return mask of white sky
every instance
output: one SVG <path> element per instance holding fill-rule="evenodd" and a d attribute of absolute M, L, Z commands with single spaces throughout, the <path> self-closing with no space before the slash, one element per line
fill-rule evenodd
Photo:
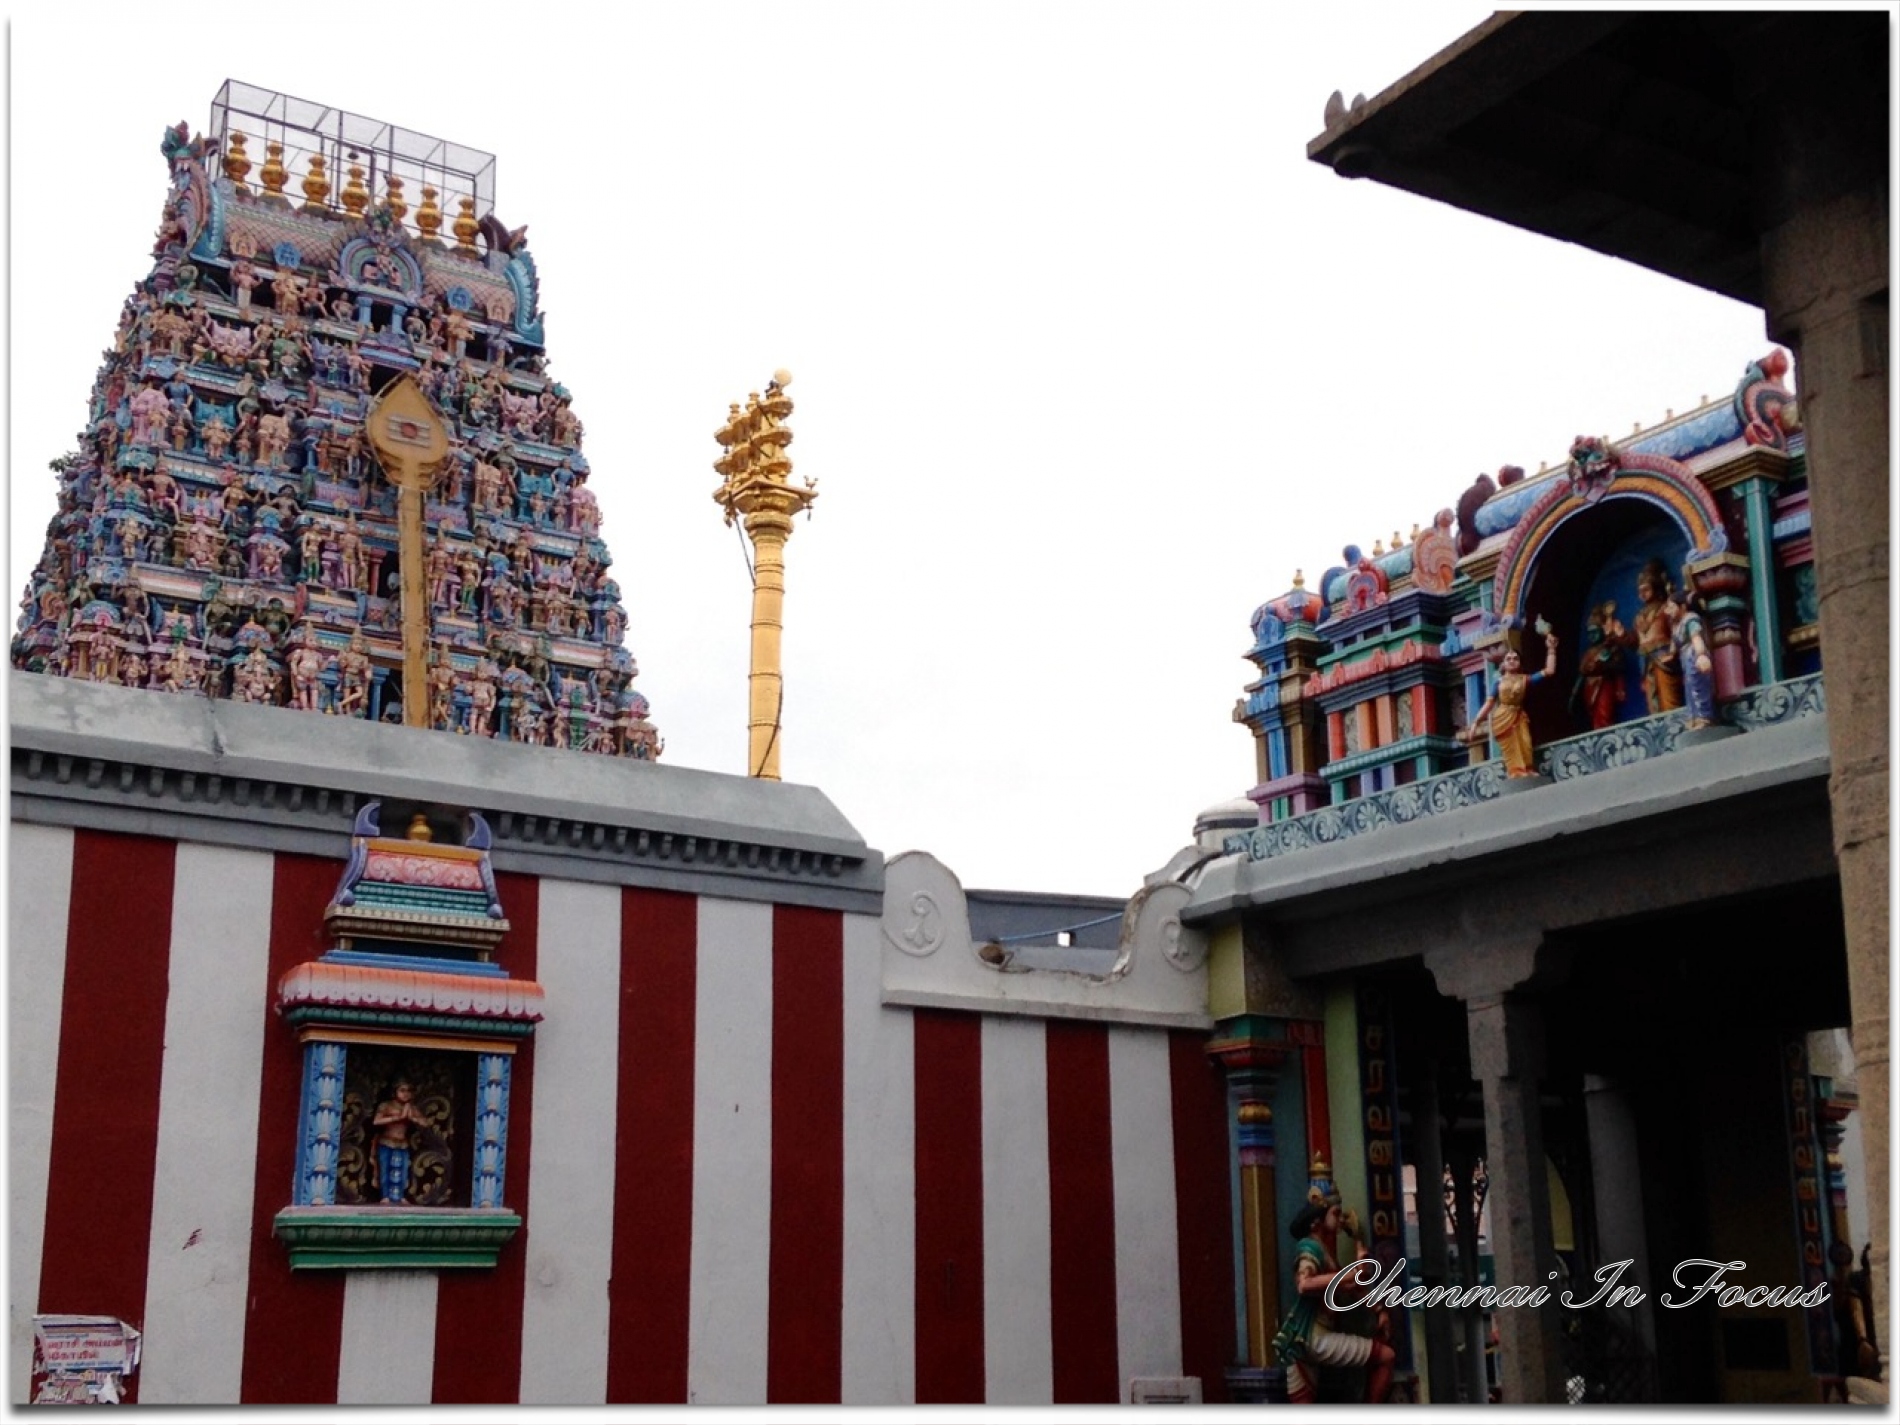
<path fill-rule="evenodd" d="M 1341 550 L 1426 523 L 1481 471 L 1559 459 L 1577 432 L 1620 435 L 1731 387 L 1766 344 L 1760 313 L 1622 263 L 1332 173 L 1303 157 L 1331 90 L 1377 92 L 1489 13 L 1465 6 L 673 4 L 629 8 L 611 24 L 570 20 L 567 7 L 461 4 L 362 12 L 51 6 L 11 18 L 9 356 L 12 592 L 38 556 L 55 489 L 45 462 L 72 447 L 122 300 L 143 274 L 168 183 L 159 134 L 182 117 L 200 131 L 220 83 L 232 77 L 496 153 L 498 216 L 532 228 L 553 374 L 573 391 L 646 692 L 673 764 L 744 771 L 749 588 L 737 543 L 712 501 L 715 427 L 779 365 L 793 370 L 795 476 L 819 478 L 821 498 L 788 547 L 783 775 L 822 787 L 875 848 L 932 850 L 971 885 L 1126 895 L 1186 840 L 1196 812 L 1252 784 L 1251 736 L 1229 716 L 1248 677 L 1249 612 L 1304 568 L 1311 582 Z"/>

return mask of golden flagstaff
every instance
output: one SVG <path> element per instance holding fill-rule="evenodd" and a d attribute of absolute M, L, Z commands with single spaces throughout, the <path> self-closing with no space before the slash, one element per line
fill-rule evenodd
<path fill-rule="evenodd" d="M 784 585 L 783 549 L 792 532 L 793 517 L 816 500 L 815 480 L 807 479 L 801 489 L 790 485 L 791 460 L 785 451 L 794 433 L 784 425 L 794 406 L 785 391 L 792 377 L 783 368 L 776 372 L 763 393 L 750 393 L 743 411 L 735 402 L 716 437 L 724 453 L 713 465 L 724 481 L 712 496 L 724 509 L 728 526 L 743 516 L 743 528 L 753 545 L 753 594 L 749 688 L 749 739 L 748 776 L 779 780 L 779 737 L 782 706 L 781 643 Z"/>

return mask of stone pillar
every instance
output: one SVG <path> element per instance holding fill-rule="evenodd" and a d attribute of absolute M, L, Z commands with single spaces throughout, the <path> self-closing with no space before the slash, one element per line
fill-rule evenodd
<path fill-rule="evenodd" d="M 1270 1102 L 1276 1079 L 1271 1074 L 1248 1074 L 1240 1086 L 1243 1096 L 1237 1110 L 1239 1168 L 1246 1283 L 1248 1364 L 1260 1368 L 1271 1364 L 1270 1345 L 1280 1317 L 1277 1203 L 1274 1178 L 1276 1161 L 1274 1132 Z"/>
<path fill-rule="evenodd" d="M 1275 1189 L 1276 1147 L 1271 1104 L 1289 1047 L 1284 1041 L 1264 1038 L 1265 1023 L 1249 1015 L 1224 1028 L 1207 1050 L 1226 1072 L 1236 1116 L 1236 1179 L 1240 1200 L 1242 1285 L 1245 1307 L 1245 1365 L 1257 1371 L 1272 1366 L 1271 1343 L 1282 1317 L 1279 1290 L 1279 1223 Z"/>
<path fill-rule="evenodd" d="M 1888 197 L 1884 180 L 1857 191 L 1805 206 L 1762 240 L 1768 334 L 1794 350 L 1802 421 L 1806 436 L 1831 758 L 1831 811 L 1843 896 L 1854 1053 L 1859 1068 L 1872 1242 L 1871 1260 L 1877 1335 L 1884 1348 L 1889 1336 L 1888 1283 L 1889 1259 L 1889 846 L 1888 842 L 1889 622 Z"/>
<path fill-rule="evenodd" d="M 1495 1279 L 1499 1288 L 1553 1286 L 1556 1267 L 1541 1119 L 1542 1014 L 1532 1001 L 1499 994 L 1466 1000 L 1471 1063 L 1484 1095 L 1486 1160 Z M 1500 1336 L 1500 1375 L 1502 1402 L 1511 1406 L 1565 1401 L 1555 1292 L 1543 1309 L 1526 1306 L 1498 1311 L 1493 1318 Z"/>
<path fill-rule="evenodd" d="M 1596 1074 L 1584 1075 L 1585 1109 L 1595 1206 L 1596 1235 L 1602 1266 L 1628 1259 L 1634 1264 L 1618 1279 L 1618 1285 L 1634 1285 L 1649 1278 L 1649 1261 L 1642 1195 L 1641 1167 L 1634 1113 L 1627 1090 L 1615 1081 Z M 1653 1358 L 1656 1346 L 1652 1293 L 1646 1290 L 1641 1304 L 1625 1308 L 1635 1330 Z M 1579 1282 L 1574 1289 L 1578 1299 L 1587 1299 L 1597 1291 L 1596 1282 Z"/>
<path fill-rule="evenodd" d="M 1410 1153 L 1416 1175 L 1416 1201 L 1419 1229 L 1420 1279 L 1427 1289 L 1451 1284 L 1443 1191 L 1445 1168 L 1442 1148 L 1436 1055 L 1427 1055 L 1409 1069 L 1411 1122 Z M 1457 1402 L 1455 1312 L 1435 1307 L 1422 1312 L 1431 1403 L 1452 1405 Z"/>
<path fill-rule="evenodd" d="M 1461 1265 L 1460 1286 L 1467 1289 L 1479 1285 L 1479 1205 L 1476 1193 L 1476 1159 L 1468 1152 L 1458 1152 L 1450 1162 L 1457 1212 L 1456 1233 Z M 1462 1311 L 1465 1358 L 1464 1390 L 1466 1404 L 1488 1404 L 1489 1389 L 1486 1362 L 1486 1332 L 1483 1307 L 1475 1301 Z"/>

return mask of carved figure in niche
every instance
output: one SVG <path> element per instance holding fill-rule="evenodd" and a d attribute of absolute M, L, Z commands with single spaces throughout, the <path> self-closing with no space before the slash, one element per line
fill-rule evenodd
<path fill-rule="evenodd" d="M 366 439 L 362 430 L 359 428 L 352 431 L 344 447 L 343 459 L 345 477 L 353 481 L 359 479 L 363 472 L 367 451 Z"/>
<path fill-rule="evenodd" d="M 239 258 L 231 267 L 229 276 L 231 285 L 236 294 L 237 305 L 240 312 L 248 312 L 251 304 L 252 292 L 260 280 L 254 264 L 244 258 Z"/>
<path fill-rule="evenodd" d="M 155 512 L 167 512 L 175 523 L 181 513 L 181 498 L 179 488 L 163 463 L 159 463 L 154 469 L 150 478 L 149 490 L 151 506 Z"/>
<path fill-rule="evenodd" d="M 239 663 L 234 673 L 233 692 L 236 701 L 269 704 L 275 704 L 279 677 L 261 643 L 252 646 L 249 652 Z"/>
<path fill-rule="evenodd" d="M 519 695 L 512 723 L 512 734 L 515 741 L 530 745 L 545 745 L 542 714 L 531 694 Z"/>
<path fill-rule="evenodd" d="M 1367 1337 L 1342 1330 L 1336 1313 L 1325 1304 L 1326 1288 L 1340 1272 L 1338 1235 L 1343 1231 L 1355 1241 L 1354 1262 L 1373 1260 L 1356 1213 L 1342 1207 L 1337 1191 L 1323 1194 L 1317 1182 L 1306 1205 L 1294 1216 L 1287 1230 L 1295 1242 L 1296 1302 L 1272 1343 L 1275 1356 L 1286 1368 L 1289 1402 L 1309 1405 L 1317 1400 L 1320 1369 L 1367 1367 L 1366 1403 L 1382 1403 L 1389 1389 L 1396 1356 L 1389 1342 L 1389 1315 L 1382 1307 L 1377 1313 L 1377 1333 Z M 1379 1274 L 1371 1267 L 1354 1267 L 1347 1284 L 1365 1281 L 1365 1290 L 1354 1292 L 1354 1300 L 1366 1294 Z"/>
<path fill-rule="evenodd" d="M 185 528 L 183 545 L 184 553 L 184 564 L 187 569 L 209 571 L 216 568 L 217 548 L 211 528 L 201 520 L 194 520 Z"/>
<path fill-rule="evenodd" d="M 302 309 L 309 284 L 306 279 L 293 272 L 280 271 L 273 281 L 273 293 L 274 305 L 279 312 L 292 313 Z"/>
<path fill-rule="evenodd" d="M 1671 594 L 1666 608 L 1680 680 L 1689 717 L 1685 725 L 1689 731 L 1709 727 L 1714 720 L 1714 693 L 1713 664 L 1703 619 L 1692 591 L 1685 589 L 1681 594 Z"/>
<path fill-rule="evenodd" d="M 501 475 L 500 469 L 480 456 L 476 458 L 473 472 L 475 510 L 488 511 L 500 508 L 499 498 Z"/>
<path fill-rule="evenodd" d="M 162 344 L 167 354 L 175 358 L 182 357 L 193 334 L 192 321 L 176 309 L 166 308 L 153 318 L 152 331 L 156 344 Z"/>
<path fill-rule="evenodd" d="M 197 690 L 199 678 L 194 662 L 191 649 L 182 638 L 174 642 L 170 656 L 166 659 L 161 672 L 155 676 L 155 686 L 166 692 L 179 693 L 193 692 Z"/>
<path fill-rule="evenodd" d="M 372 665 L 368 655 L 366 637 L 359 626 L 352 634 L 349 644 L 339 658 L 339 689 L 336 704 L 337 711 L 344 716 L 363 717 L 367 715 L 368 696 L 372 679 Z"/>
<path fill-rule="evenodd" d="M 143 559 L 145 533 L 142 522 L 135 516 L 128 515 L 118 522 L 115 531 L 120 544 L 122 556 L 129 564 Z"/>
<path fill-rule="evenodd" d="M 176 374 L 163 387 L 175 414 L 184 414 L 188 416 L 196 402 L 195 394 L 191 385 L 180 372 Z"/>
<path fill-rule="evenodd" d="M 499 398 L 501 403 L 503 428 L 510 434 L 532 439 L 536 436 L 539 417 L 537 404 L 534 397 L 502 391 Z"/>
<path fill-rule="evenodd" d="M 408 1190 L 411 1157 L 411 1128 L 427 1129 L 430 1121 L 416 1103 L 413 1085 L 407 1079 L 399 1079 L 393 1086 L 390 1098 L 378 1104 L 373 1120 L 376 1131 L 375 1152 L 378 1184 L 383 1204 L 401 1204 Z"/>
<path fill-rule="evenodd" d="M 448 609 L 448 583 L 451 573 L 453 558 L 452 551 L 443 543 L 438 542 L 428 551 L 426 573 L 429 584 L 429 601 L 433 608 Z"/>
<path fill-rule="evenodd" d="M 1644 694 L 1649 713 L 1653 715 L 1683 706 L 1682 676 L 1674 638 L 1670 610 L 1672 591 L 1666 567 L 1661 559 L 1651 559 L 1638 574 L 1637 586 L 1643 605 L 1635 617 L 1633 634 L 1626 636 L 1626 642 L 1632 640 L 1642 659 Z"/>
<path fill-rule="evenodd" d="M 429 726 L 444 730 L 450 726 L 452 694 L 458 679 L 446 646 L 432 653 L 427 674 Z"/>
<path fill-rule="evenodd" d="M 490 622 L 506 627 L 514 624 L 519 604 L 519 596 L 511 580 L 504 573 L 496 575 L 490 588 L 489 596 L 488 617 Z"/>
<path fill-rule="evenodd" d="M 130 437 L 132 444 L 155 445 L 161 444 L 170 411 L 170 402 L 162 390 L 154 383 L 149 382 L 131 399 L 132 427 Z"/>
<path fill-rule="evenodd" d="M 95 428 L 99 461 L 103 466 L 110 467 L 115 459 L 121 437 L 120 427 L 115 419 L 108 415 L 100 419 Z"/>
<path fill-rule="evenodd" d="M 348 517 L 348 523 L 338 537 L 339 553 L 343 571 L 349 590 L 361 592 L 366 588 L 367 561 L 353 510 Z"/>
<path fill-rule="evenodd" d="M 323 534 L 321 528 L 313 523 L 305 528 L 299 539 L 299 548 L 301 559 L 299 578 L 303 583 L 315 583 L 320 581 L 322 569 L 322 556 Z"/>
<path fill-rule="evenodd" d="M 259 414 L 257 409 L 244 410 L 240 402 L 240 415 L 234 438 L 234 452 L 238 461 L 246 465 L 255 464 L 258 444 Z"/>
<path fill-rule="evenodd" d="M 231 427 L 214 411 L 206 419 L 200 432 L 207 457 L 213 461 L 222 461 L 231 443 Z"/>
<path fill-rule="evenodd" d="M 472 616 L 476 613 L 481 579 L 481 562 L 472 549 L 463 549 L 457 555 L 456 565 L 459 578 L 459 590 L 460 610 L 463 614 Z"/>
<path fill-rule="evenodd" d="M 172 450 L 182 453 L 187 449 L 192 433 L 192 423 L 188 414 L 183 410 L 175 409 L 174 416 L 170 428 L 170 442 Z"/>
<path fill-rule="evenodd" d="M 1547 655 L 1543 670 L 1526 675 L 1521 670 L 1521 658 L 1514 648 L 1504 654 L 1496 688 L 1481 706 L 1464 735 L 1464 741 L 1475 742 L 1481 738 L 1486 715 L 1490 714 L 1490 732 L 1499 749 L 1508 776 L 1515 778 L 1536 776 L 1530 725 L 1524 704 L 1531 685 L 1555 674 L 1558 642 L 1556 633 L 1545 633 Z"/>
<path fill-rule="evenodd" d="M 442 318 L 442 331 L 451 352 L 456 358 L 464 355 L 467 341 L 473 334 L 473 328 L 465 315 L 451 307 Z"/>
<path fill-rule="evenodd" d="M 487 737 L 491 735 L 491 719 L 497 702 L 496 668 L 485 656 L 478 661 L 477 668 L 468 688 L 470 704 L 469 731 L 472 736 Z"/>
<path fill-rule="evenodd" d="M 1617 618 L 1615 602 L 1604 602 L 1591 611 L 1585 637 L 1585 647 L 1579 658 L 1579 672 L 1570 697 L 1570 705 L 1583 711 L 1592 729 L 1601 729 L 1612 725 L 1625 695 L 1623 662 L 1628 632 Z"/>
<path fill-rule="evenodd" d="M 313 711 L 319 708 L 319 681 L 326 659 L 311 627 L 305 624 L 300 639 L 286 661 L 291 680 L 292 705 L 299 709 Z"/>

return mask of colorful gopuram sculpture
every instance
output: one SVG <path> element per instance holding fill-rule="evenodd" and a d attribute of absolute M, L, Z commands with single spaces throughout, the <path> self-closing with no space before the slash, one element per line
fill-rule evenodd
<path fill-rule="evenodd" d="M 209 137 L 168 129 L 160 146 L 172 174 L 149 273 L 133 290 L 98 375 L 79 448 L 55 462 L 60 496 L 42 557 L 28 578 L 11 661 L 23 671 L 382 721 L 403 721 L 402 506 L 367 426 L 379 396 L 402 376 L 411 378 L 448 435 L 447 456 L 428 471 L 410 583 L 426 601 L 427 706 L 408 721 L 458 733 L 648 760 L 662 751 L 624 641 L 627 626 L 570 391 L 548 376 L 536 270 L 523 234 L 494 219 L 492 157 L 233 83 L 219 93 Z M 250 145 L 262 133 L 266 158 L 254 174 Z M 376 143 L 350 147 L 345 135 L 376 133 Z M 443 238 L 443 201 L 460 209 Z M 282 115 L 322 114 L 304 129 Z M 412 212 L 404 183 L 420 189 Z"/>
<path fill-rule="evenodd" d="M 1622 765 L 1692 741 L 1820 709 L 1812 542 L 1808 533 L 1805 446 L 1781 351 L 1748 365 L 1732 394 L 1618 441 L 1577 436 L 1564 463 L 1529 475 L 1512 464 L 1476 481 L 1421 529 L 1366 554 L 1356 545 L 1309 590 L 1303 577 L 1255 610 L 1249 658 L 1260 671 L 1234 715 L 1255 734 L 1261 829 L 1230 847 L 1268 856 L 1493 796 L 1500 790 Z"/>

